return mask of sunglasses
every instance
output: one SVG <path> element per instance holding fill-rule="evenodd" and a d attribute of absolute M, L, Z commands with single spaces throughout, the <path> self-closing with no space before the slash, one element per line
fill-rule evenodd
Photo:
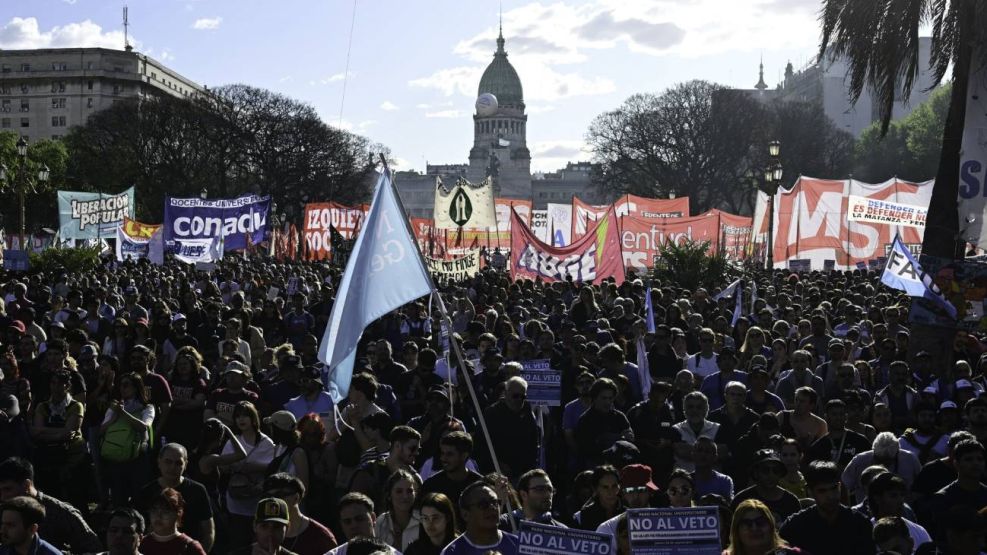
<path fill-rule="evenodd" d="M 753 518 L 738 519 L 738 526 L 742 528 L 750 529 L 767 527 L 771 524 L 769 520 L 766 516 L 763 515 Z"/>
<path fill-rule="evenodd" d="M 679 496 L 680 495 L 690 495 L 693 491 L 691 487 L 687 486 L 680 487 L 682 488 L 674 487 L 668 487 L 667 492 L 671 495 Z"/>
<path fill-rule="evenodd" d="M 646 493 L 650 490 L 645 486 L 640 486 L 636 487 L 627 487 L 622 489 L 623 493 L 627 494 Z"/>

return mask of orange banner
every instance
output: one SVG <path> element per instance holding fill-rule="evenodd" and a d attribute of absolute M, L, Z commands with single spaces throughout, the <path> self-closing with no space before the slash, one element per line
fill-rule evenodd
<path fill-rule="evenodd" d="M 631 195 L 624 195 L 616 200 L 613 205 L 616 210 L 617 217 L 630 216 L 644 221 L 657 222 L 671 218 L 689 218 L 689 201 L 688 197 L 672 199 L 653 199 Z M 574 240 L 586 233 L 590 225 L 604 216 L 611 205 L 591 205 L 582 201 L 577 197 L 572 197 L 573 210 L 572 217 L 572 239 Z"/>
<path fill-rule="evenodd" d="M 331 238 L 330 227 L 334 227 L 346 240 L 352 238 L 358 230 L 369 208 L 366 204 L 359 207 L 349 207 L 333 202 L 328 203 L 312 203 L 306 204 L 304 225 L 303 232 L 306 250 L 306 258 L 310 260 L 321 260 L 328 259 L 331 251 Z"/>

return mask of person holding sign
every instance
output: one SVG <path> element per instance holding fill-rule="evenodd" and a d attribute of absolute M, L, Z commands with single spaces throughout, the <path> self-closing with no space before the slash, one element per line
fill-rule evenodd
<path fill-rule="evenodd" d="M 640 464 L 632 464 L 624 467 L 620 470 L 621 480 L 621 499 L 625 508 L 633 509 L 648 508 L 651 504 L 652 496 L 657 493 L 659 488 L 652 480 L 652 471 L 650 467 Z M 626 519 L 626 512 L 609 519 L 598 526 L 595 532 L 610 535 L 612 552 L 616 553 L 618 548 L 617 541 L 619 523 L 622 518 Z"/>
<path fill-rule="evenodd" d="M 770 509 L 760 501 L 755 499 L 748 499 L 739 505 L 735 511 L 730 529 L 730 544 L 722 555 L 782 555 L 803 553 L 800 549 L 790 547 L 778 534 L 775 520 Z"/>
<path fill-rule="evenodd" d="M 475 482 L 465 489 L 459 499 L 459 506 L 463 515 L 465 524 L 465 532 L 441 551 L 441 555 L 484 555 L 492 550 L 503 555 L 518 555 L 518 537 L 498 529 L 500 500 L 492 487 L 483 482 Z"/>

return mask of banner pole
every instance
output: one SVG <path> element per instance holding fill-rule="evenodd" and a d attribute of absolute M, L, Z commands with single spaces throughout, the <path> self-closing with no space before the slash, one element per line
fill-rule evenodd
<path fill-rule="evenodd" d="M 503 476 L 487 425 L 472 383 L 469 367 L 458 343 L 452 336 L 452 322 L 440 293 L 437 289 L 434 296 L 437 299 L 441 316 L 450 332 L 449 342 L 457 357 L 463 378 L 472 400 L 483 435 L 491 456 L 495 471 Z M 517 524 L 512 514 L 513 509 L 509 499 L 505 499 L 508 509 L 508 515 L 511 522 L 512 531 L 517 532 Z M 452 367 L 448 371 L 453 372 Z"/>

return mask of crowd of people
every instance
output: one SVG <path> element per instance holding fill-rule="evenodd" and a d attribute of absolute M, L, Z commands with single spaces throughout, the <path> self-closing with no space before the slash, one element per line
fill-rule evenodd
<path fill-rule="evenodd" d="M 714 507 L 720 517 L 722 550 L 727 555 L 874 553 L 979 555 L 984 548 L 987 487 L 983 482 L 987 433 L 987 348 L 974 334 L 958 336 L 948 361 L 910 347 L 909 298 L 882 286 L 874 272 L 748 272 L 739 288 L 744 301 L 690 284 L 650 283 L 631 274 L 623 284 L 511 281 L 508 274 L 490 268 L 463 282 L 443 284 L 448 324 L 427 297 L 387 314 L 364 330 L 347 397 L 336 404 L 325 388 L 333 376 L 318 359 L 318 348 L 330 315 L 342 269 L 326 264 L 229 257 L 207 272 L 185 264 L 107 263 L 90 272 L 6 275 L 0 316 L 0 555 L 68 553 L 171 555 L 216 553 L 293 554 L 517 555 L 520 521 L 609 533 L 614 554 L 629 555 L 628 509 Z M 523 362 L 545 359 L 561 376 L 561 405 L 546 408 L 529 400 Z M 645 295 L 650 294 L 655 326 L 648 326 Z"/>

